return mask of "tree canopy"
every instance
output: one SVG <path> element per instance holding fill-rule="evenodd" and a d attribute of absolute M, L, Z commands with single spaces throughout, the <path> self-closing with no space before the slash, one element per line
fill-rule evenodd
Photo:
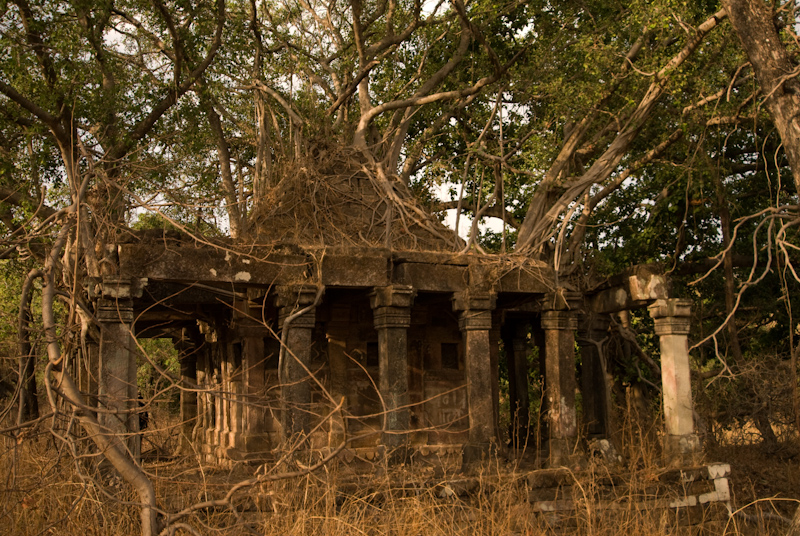
<path fill-rule="evenodd" d="M 454 247 L 464 253 L 511 252 L 545 261 L 561 276 L 588 286 L 635 263 L 662 263 L 704 308 L 698 332 L 699 368 L 718 370 L 770 347 L 797 372 L 797 292 L 799 155 L 796 11 L 795 2 L 639 0 L 530 1 L 502 0 L 215 0 L 1 0 L 0 9 L 0 255 L 29 279 L 43 278 L 46 290 L 43 324 L 55 341 L 54 296 L 58 293 L 74 300 L 68 316 L 77 324 L 85 277 L 114 273 L 113 242 L 133 227 L 171 226 L 199 236 L 227 236 L 245 243 L 258 235 L 258 211 L 302 171 L 325 181 L 321 154 L 342 154 L 382 187 L 390 204 L 412 198 L 441 216 L 448 209 L 473 222 L 469 237 Z M 794 385 L 794 419 L 800 414 Z"/>

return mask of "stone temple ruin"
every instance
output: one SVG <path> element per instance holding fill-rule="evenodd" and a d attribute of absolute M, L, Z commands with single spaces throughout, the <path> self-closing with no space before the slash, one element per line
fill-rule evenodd
<path fill-rule="evenodd" d="M 603 339 L 612 313 L 648 306 L 661 347 L 665 455 L 672 460 L 690 458 L 699 446 L 693 427 L 688 346 L 690 303 L 671 296 L 664 276 L 646 268 L 634 269 L 589 291 L 580 292 L 558 281 L 550 267 L 520 256 L 459 254 L 459 239 L 411 201 L 407 193 L 346 165 L 324 181 L 300 176 L 264 203 L 245 245 L 222 240 L 204 242 L 175 232 L 133 233 L 120 239 L 113 253 L 118 269 L 94 281 L 91 290 L 102 329 L 96 353 L 99 370 L 99 403 L 110 408 L 130 409 L 137 403 L 134 337 L 172 337 L 181 357 L 181 408 L 184 446 L 209 462 L 260 461 L 291 445 L 327 453 L 341 448 L 338 456 L 347 461 L 388 456 L 448 456 L 471 461 L 491 452 L 500 444 L 500 359 L 508 369 L 511 449 L 535 442 L 546 466 L 562 466 L 582 450 L 583 439 L 608 437 L 613 406 L 606 358 L 591 341 Z M 529 426 L 528 356 L 535 346 L 544 387 L 540 427 Z M 135 415 L 125 422 L 112 413 L 100 414 L 108 428 L 136 432 Z M 580 375 L 576 374 L 576 340 L 580 346 Z M 576 391 L 581 395 L 581 423 L 576 408 Z"/>

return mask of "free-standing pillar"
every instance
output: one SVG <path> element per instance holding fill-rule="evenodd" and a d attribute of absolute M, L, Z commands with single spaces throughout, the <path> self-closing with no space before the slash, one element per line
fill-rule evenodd
<path fill-rule="evenodd" d="M 180 340 L 176 341 L 175 345 L 179 353 L 181 383 L 180 398 L 180 417 L 181 425 L 180 448 L 186 452 L 192 452 L 191 443 L 193 432 L 198 420 L 198 400 L 196 387 L 198 378 L 197 371 L 197 347 L 194 342 L 188 338 L 188 330 L 184 329 L 181 336 Z"/>
<path fill-rule="evenodd" d="M 465 291 L 457 293 L 453 299 L 454 310 L 459 311 L 459 326 L 463 335 L 467 382 L 467 393 L 469 417 L 469 444 L 465 452 L 467 460 L 479 452 L 488 451 L 496 437 L 494 408 L 492 379 L 494 375 L 492 368 L 492 353 L 490 342 L 490 331 L 492 327 L 492 311 L 495 306 L 496 294 L 488 292 Z"/>
<path fill-rule="evenodd" d="M 138 434 L 139 428 L 138 415 L 134 412 L 138 407 L 137 371 L 133 337 L 131 329 L 133 321 L 133 303 L 131 297 L 131 280 L 107 276 L 103 278 L 102 297 L 98 302 L 96 315 L 100 324 L 98 400 L 98 420 L 108 434 L 114 436 L 121 446 L 125 446 L 136 459 L 140 456 L 141 444 Z"/>
<path fill-rule="evenodd" d="M 350 304 L 340 304 L 332 305 L 331 312 L 331 317 L 327 325 L 328 353 L 330 376 L 330 391 L 336 403 L 342 402 L 342 409 L 331 416 L 329 434 L 329 446 L 335 448 L 345 441 L 347 436 L 347 427 L 344 415 L 349 405 L 349 399 L 352 395 L 352 389 L 348 382 L 348 369 L 350 359 L 348 355 L 347 340 L 350 328 Z"/>
<path fill-rule="evenodd" d="M 512 321 L 508 320 L 502 332 L 508 367 L 509 382 L 510 430 L 511 441 L 515 448 L 520 448 L 526 446 L 528 437 L 530 415 L 529 410 L 528 359 L 529 345 L 528 338 L 529 324 L 524 321 Z"/>
<path fill-rule="evenodd" d="M 580 384 L 582 397 L 583 421 L 589 436 L 609 437 L 612 433 L 610 422 L 611 413 L 610 382 L 607 372 L 607 361 L 602 349 L 601 343 L 607 336 L 609 321 L 607 315 L 591 315 L 583 320 L 578 341 L 581 354 L 581 373 Z"/>
<path fill-rule="evenodd" d="M 546 295 L 542 302 L 541 325 L 544 332 L 545 346 L 545 400 L 548 418 L 549 442 L 549 463 L 553 466 L 564 465 L 576 446 L 577 434 L 575 391 L 577 386 L 574 348 L 577 325 L 577 306 L 580 296 L 576 293 L 562 291 Z"/>
<path fill-rule="evenodd" d="M 696 453 L 699 447 L 698 438 L 694 431 L 693 410 L 688 345 L 688 336 L 690 329 L 691 301 L 683 299 L 659 299 L 649 306 L 649 312 L 655 323 L 655 331 L 660 341 L 663 401 L 665 426 L 664 453 L 667 460 L 678 460 Z"/>
<path fill-rule="evenodd" d="M 279 319 L 282 341 L 285 345 L 281 350 L 282 360 L 281 380 L 282 414 L 282 433 L 285 441 L 309 432 L 311 398 L 309 366 L 313 341 L 312 334 L 315 325 L 316 313 L 315 300 L 317 288 L 305 287 L 279 287 L 276 304 L 279 308 Z"/>
<path fill-rule="evenodd" d="M 252 320 L 240 320 L 237 329 L 237 334 L 241 337 L 242 353 L 242 371 L 243 383 L 242 392 L 243 418 L 242 429 L 243 433 L 241 448 L 248 454 L 263 453 L 270 449 L 270 442 L 266 427 L 266 399 L 265 368 L 266 356 L 264 340 L 269 333 L 265 326 Z"/>
<path fill-rule="evenodd" d="M 375 289 L 370 295 L 370 302 L 374 312 L 374 324 L 378 334 L 379 372 L 379 387 L 385 408 L 385 424 L 382 444 L 389 449 L 402 447 L 407 443 L 410 418 L 408 387 L 408 348 L 407 331 L 410 325 L 411 315 L 411 306 L 414 296 L 414 290 L 409 286 L 395 285 Z"/>

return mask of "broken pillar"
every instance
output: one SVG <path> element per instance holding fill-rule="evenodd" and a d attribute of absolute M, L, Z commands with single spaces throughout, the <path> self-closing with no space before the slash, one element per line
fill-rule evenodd
<path fill-rule="evenodd" d="M 546 295 L 542 301 L 541 326 L 544 332 L 545 352 L 544 358 L 545 366 L 545 401 L 548 420 L 548 428 L 549 462 L 551 466 L 566 465 L 577 444 L 576 398 L 575 331 L 577 327 L 578 307 L 580 303 L 580 294 L 566 291 L 558 291 Z"/>
<path fill-rule="evenodd" d="M 495 422 L 492 379 L 494 374 L 491 368 L 492 358 L 492 351 L 490 347 L 490 331 L 492 327 L 492 311 L 495 306 L 496 294 L 485 291 L 464 291 L 455 293 L 453 300 L 453 309 L 459 312 L 459 326 L 463 336 L 467 383 L 467 395 L 469 418 L 469 438 L 464 453 L 465 463 L 476 460 L 489 451 L 497 435 L 494 424 Z"/>
<path fill-rule="evenodd" d="M 279 287 L 276 303 L 279 309 L 279 324 L 281 329 L 282 353 L 281 387 L 282 409 L 281 419 L 283 440 L 289 442 L 301 435 L 306 435 L 309 431 L 311 404 L 310 375 L 309 366 L 313 341 L 312 334 L 316 320 L 316 308 L 315 303 L 317 288 L 308 286 L 299 287 Z"/>
<path fill-rule="evenodd" d="M 128 450 L 135 460 L 140 457 L 141 443 L 139 436 L 137 370 L 132 325 L 134 319 L 131 289 L 131 280 L 114 276 L 104 276 L 102 284 L 102 297 L 98 300 L 96 316 L 100 324 L 98 400 L 98 419 L 105 432 L 114 438 L 114 443 Z"/>
<path fill-rule="evenodd" d="M 693 411 L 688 344 L 688 336 L 690 329 L 691 300 L 673 299 L 658 299 L 648 307 L 651 316 L 655 323 L 655 331 L 660 341 L 663 401 L 665 426 L 664 453 L 667 460 L 674 462 L 691 459 L 699 450 L 699 440 L 694 430 Z"/>
<path fill-rule="evenodd" d="M 407 332 L 411 322 L 411 307 L 415 292 L 410 286 L 398 285 L 374 288 L 370 295 L 370 303 L 374 313 L 374 326 L 378 333 L 379 388 L 384 407 L 384 431 L 381 443 L 389 450 L 401 449 L 407 445 L 410 417 L 408 387 L 408 343 Z"/>

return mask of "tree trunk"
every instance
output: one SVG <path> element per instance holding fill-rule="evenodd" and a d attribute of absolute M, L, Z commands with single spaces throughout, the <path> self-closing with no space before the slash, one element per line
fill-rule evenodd
<path fill-rule="evenodd" d="M 783 147 L 793 174 L 794 182 L 798 192 L 800 192 L 800 84 L 796 77 L 800 72 L 795 68 L 776 28 L 771 3 L 767 3 L 762 0 L 723 0 L 722 3 L 749 59 L 763 92 L 767 96 L 765 104 L 772 117 L 775 126 L 783 142 Z"/>

